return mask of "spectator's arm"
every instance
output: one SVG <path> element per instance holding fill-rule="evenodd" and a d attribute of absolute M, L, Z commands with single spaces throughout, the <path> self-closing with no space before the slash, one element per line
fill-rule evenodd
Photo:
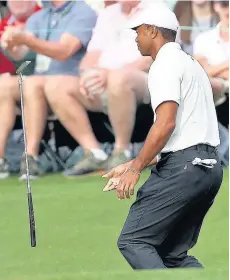
<path fill-rule="evenodd" d="M 29 52 L 29 48 L 27 46 L 23 45 L 15 48 L 10 49 L 6 48 L 6 51 L 9 56 L 16 61 L 18 61 L 24 58 Z"/>
<path fill-rule="evenodd" d="M 203 67 L 207 73 L 209 77 L 218 77 L 222 74 L 221 73 L 229 69 L 229 64 L 230 63 L 226 62 L 216 65 L 209 65 L 209 64 L 206 58 L 201 56 L 197 56 L 195 57 Z"/>
<path fill-rule="evenodd" d="M 77 16 L 72 18 L 67 26 L 66 25 L 65 31 L 61 37 L 59 42 L 52 42 L 40 39 L 35 36 L 28 35 L 27 33 L 20 34 L 16 35 L 20 38 L 16 38 L 16 40 L 18 45 L 26 45 L 30 49 L 37 53 L 44 55 L 56 60 L 62 61 L 66 60 L 78 51 L 83 47 L 86 48 L 91 37 L 92 30 L 96 22 L 96 14 L 92 9 L 88 7 L 89 8 L 78 12 L 83 16 Z M 34 21 L 32 25 L 30 21 L 29 27 L 27 26 L 26 30 L 37 30 Z"/>
<path fill-rule="evenodd" d="M 27 36 L 27 34 L 24 34 L 24 40 L 23 38 L 24 43 L 27 47 L 35 52 L 49 57 L 56 60 L 63 61 L 67 60 L 70 57 L 79 50 L 82 46 L 82 44 L 80 40 L 70 34 L 66 33 L 64 33 L 61 37 L 60 41 L 58 42 L 51 42 L 39 39 L 35 37 Z"/>
<path fill-rule="evenodd" d="M 151 57 L 141 57 L 141 58 L 132 63 L 126 65 L 125 68 L 125 69 L 136 70 L 140 70 L 145 72 L 149 72 L 148 71 L 153 61 Z"/>
<path fill-rule="evenodd" d="M 225 71 L 219 72 L 221 73 L 217 76 L 220 78 L 224 79 L 225 80 L 229 80 L 229 68 L 227 69 L 223 70 Z"/>
<path fill-rule="evenodd" d="M 80 72 L 82 72 L 86 70 L 87 69 L 91 68 L 96 67 L 98 66 L 98 62 L 101 54 L 101 51 L 97 50 L 99 51 L 96 51 L 88 52 L 84 57 L 81 62 L 80 68 Z"/>
<path fill-rule="evenodd" d="M 200 34 L 195 40 L 193 47 L 194 56 L 199 62 L 203 67 L 207 73 L 210 78 L 217 77 L 218 77 L 220 73 L 228 69 L 229 67 L 229 63 L 227 62 L 216 65 L 210 65 L 208 62 L 206 55 L 207 50 L 209 47 L 208 43 L 209 44 L 208 40 L 205 35 L 206 34 Z"/>
<path fill-rule="evenodd" d="M 28 53 L 30 51 L 27 45 L 22 44 L 20 45 L 16 46 L 18 47 L 10 48 L 6 47 L 5 49 L 8 55 L 14 59 L 15 61 L 23 59 Z M 26 35 L 30 36 L 32 35 L 37 36 L 36 30 L 38 30 L 38 15 L 40 12 L 33 14 L 27 21 L 24 29 L 25 33 L 23 34 L 28 34 Z M 19 28 L 11 27 L 6 29 L 8 29 L 8 30 L 12 29 L 17 29 Z M 21 33 L 20 36 L 22 35 Z M 3 39 L 3 36 L 2 37 Z"/>

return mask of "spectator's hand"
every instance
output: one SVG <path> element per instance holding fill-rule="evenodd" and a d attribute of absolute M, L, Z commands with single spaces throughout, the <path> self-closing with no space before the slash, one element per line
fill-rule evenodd
<path fill-rule="evenodd" d="M 100 88 L 101 89 L 105 89 L 107 82 L 108 74 L 108 70 L 106 69 L 98 69 L 98 73 L 90 80 L 90 87 L 89 85 L 88 90 L 93 94 L 98 94 L 99 91 L 100 93 Z M 101 92 L 102 94 L 104 90 Z"/>
<path fill-rule="evenodd" d="M 80 83 L 80 92 L 85 96 L 90 99 L 94 99 L 96 95 L 97 96 L 103 93 L 105 89 L 107 81 L 108 74 L 108 70 L 106 69 L 98 69 L 96 68 L 92 69 L 86 70 L 86 72 L 82 75 Z"/>
<path fill-rule="evenodd" d="M 80 78 L 80 84 L 79 88 L 80 92 L 85 98 L 90 99 L 90 96 L 85 86 L 85 82 L 84 78 Z"/>
<path fill-rule="evenodd" d="M 101 177 L 106 178 L 110 179 L 109 180 L 105 187 L 104 187 L 103 191 L 106 192 L 116 189 L 117 183 L 119 183 L 120 179 L 120 178 L 127 170 L 131 165 L 132 163 L 132 161 L 130 161 L 128 162 L 120 165 L 114 168 L 104 175 Z"/>
<path fill-rule="evenodd" d="M 225 80 L 229 80 L 229 69 L 227 69 L 223 71 L 217 76 L 220 78 L 224 79 Z"/>
<path fill-rule="evenodd" d="M 28 35 L 20 31 L 18 32 L 11 32 L 11 33 L 7 39 L 7 42 L 6 40 L 8 47 L 9 49 L 10 47 L 10 49 L 16 46 L 18 46 L 22 45 L 26 43 L 26 37 Z"/>

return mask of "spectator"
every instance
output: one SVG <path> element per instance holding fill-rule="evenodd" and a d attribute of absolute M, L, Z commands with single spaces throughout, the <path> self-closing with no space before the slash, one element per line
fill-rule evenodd
<path fill-rule="evenodd" d="M 125 28 L 129 16 L 139 9 L 144 8 L 144 4 L 138 1 L 119 1 L 119 3 L 110 6 L 104 9 L 99 15 L 92 39 L 89 44 L 86 56 L 84 58 L 81 65 L 81 80 L 74 78 L 70 80 L 64 85 L 61 79 L 53 81 L 47 88 L 47 96 L 52 108 L 67 129 L 79 144 L 87 151 L 81 161 L 77 163 L 74 168 L 65 172 L 65 176 L 71 176 L 83 174 L 112 167 L 127 161 L 130 157 L 129 145 L 132 134 L 135 118 L 136 108 L 138 104 L 145 103 L 149 103 L 150 99 L 147 87 L 147 72 L 151 63 L 151 58 L 143 58 L 138 51 L 135 41 L 135 32 Z M 86 110 L 97 112 L 104 112 L 109 116 L 115 135 L 115 148 L 112 156 L 108 158 L 108 156 L 101 148 L 92 130 Z"/>
<path fill-rule="evenodd" d="M 104 3 L 105 3 L 105 7 L 107 7 L 116 3 L 118 2 L 116 1 L 105 0 Z"/>
<path fill-rule="evenodd" d="M 0 22 L 7 16 L 9 12 L 6 6 L 6 1 L 0 1 Z"/>
<path fill-rule="evenodd" d="M 213 29 L 209 31 L 199 35 L 195 41 L 194 46 L 194 54 L 198 60 L 202 65 L 206 71 L 210 78 L 213 90 L 217 114 L 220 125 L 221 146 L 220 149 L 222 152 L 223 161 L 228 165 L 228 145 L 229 145 L 227 137 L 228 137 L 228 131 L 227 131 L 229 124 L 229 102 L 226 94 L 229 93 L 229 1 L 215 1 L 214 7 L 220 19 L 220 23 Z M 227 143 L 226 145 L 223 143 Z"/>
<path fill-rule="evenodd" d="M 213 1 L 203 0 L 194 0 L 190 1 L 177 1 L 177 2 L 174 8 L 174 11 L 178 19 L 180 26 L 185 27 L 181 31 L 179 35 L 180 39 L 179 40 L 182 46 L 183 50 L 190 54 L 194 53 L 193 52 L 193 43 L 198 34 L 204 31 L 208 30 L 216 25 L 218 21 L 213 5 Z M 187 28 L 192 28 L 190 29 L 186 29 Z"/>
<path fill-rule="evenodd" d="M 26 78 L 24 82 L 24 99 L 26 123 L 27 143 L 27 149 L 29 157 L 30 171 L 31 178 L 37 177 L 40 173 L 37 157 L 40 143 L 46 121 L 48 108 L 46 94 L 46 82 L 58 80 L 60 79 L 63 84 L 67 84 L 70 77 L 75 77 L 79 74 L 78 69 L 79 64 L 84 54 L 92 33 L 92 30 L 96 22 L 96 16 L 94 11 L 83 1 L 49 1 L 42 10 L 31 16 L 26 25 L 25 32 L 21 32 L 16 28 L 7 29 L 2 36 L 1 44 L 12 57 L 16 59 L 21 59 L 31 49 L 37 53 L 37 57 L 35 71 L 35 75 Z M 0 124 L 1 130 L 0 139 L 1 177 L 8 177 L 8 166 L 4 157 L 4 152 L 7 139 L 15 120 L 15 106 L 19 98 L 17 77 L 10 77 L 1 81 L 0 86 Z M 25 164 L 24 157 L 22 157 L 21 166 L 21 179 L 25 178 Z"/>
<path fill-rule="evenodd" d="M 32 14 L 40 9 L 36 4 L 35 0 L 21 1 L 8 0 L 8 6 L 10 14 L 0 22 L 0 39 L 2 34 L 7 28 L 8 28 L 12 26 L 22 29 L 23 29 L 27 20 Z M 21 62 L 18 63 L 14 61 L 12 62 L 5 54 L 0 51 L 0 74 L 8 73 L 13 74 L 15 74 L 15 71 L 17 67 Z M 31 60 L 32 62 L 28 68 L 26 74 L 32 73 L 34 68 L 35 62 L 35 54 L 33 53 L 29 53 L 27 57 L 24 58 L 27 60 Z"/>

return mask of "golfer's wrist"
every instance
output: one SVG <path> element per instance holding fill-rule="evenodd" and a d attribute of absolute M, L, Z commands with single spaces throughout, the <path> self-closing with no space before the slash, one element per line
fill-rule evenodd
<path fill-rule="evenodd" d="M 139 172 L 133 168 L 131 167 L 130 167 L 126 170 L 130 171 L 135 174 L 140 176 L 141 174 L 141 172 Z"/>
<path fill-rule="evenodd" d="M 139 160 L 141 159 L 136 158 L 133 162 L 129 168 L 134 170 L 138 173 L 141 174 L 142 170 L 144 169 L 144 167 L 141 161 Z"/>

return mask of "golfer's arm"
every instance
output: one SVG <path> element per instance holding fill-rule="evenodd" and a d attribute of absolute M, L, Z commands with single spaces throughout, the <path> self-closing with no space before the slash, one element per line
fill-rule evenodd
<path fill-rule="evenodd" d="M 166 102 L 161 104 L 158 108 L 156 112 L 157 116 L 157 119 L 150 130 L 146 139 L 144 146 L 137 157 L 132 163 L 131 167 L 140 172 L 153 161 L 153 160 L 161 151 L 168 141 L 175 128 L 177 110 L 178 104 L 174 102 Z"/>
<path fill-rule="evenodd" d="M 157 163 L 157 155 L 156 157 L 152 159 L 146 167 L 154 165 Z M 135 160 L 135 159 L 131 160 L 125 164 L 129 165 L 127 166 L 130 167 L 131 167 Z"/>

